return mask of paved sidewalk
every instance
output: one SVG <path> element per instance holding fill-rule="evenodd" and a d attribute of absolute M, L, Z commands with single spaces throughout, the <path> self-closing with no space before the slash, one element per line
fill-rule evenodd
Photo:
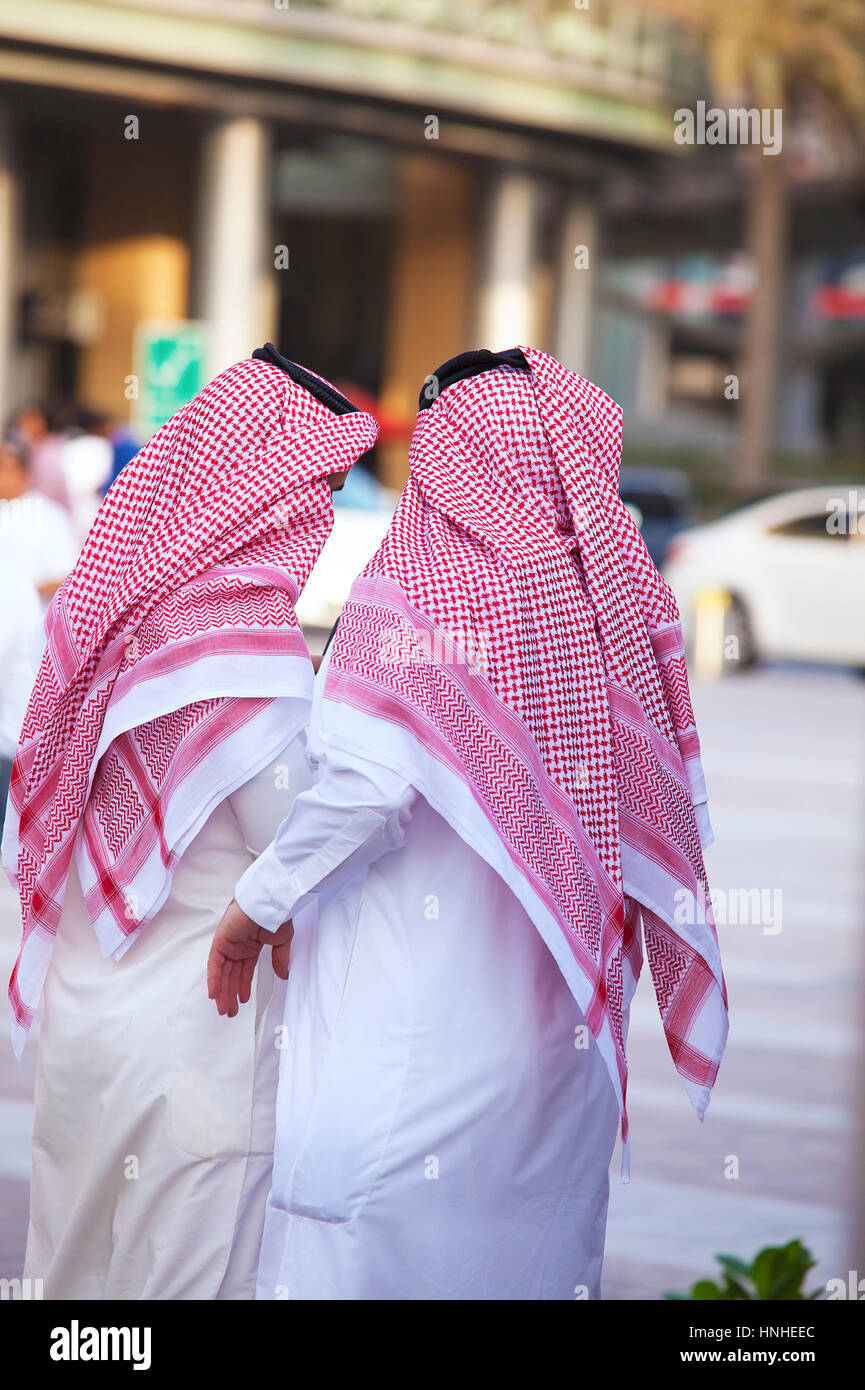
<path fill-rule="evenodd" d="M 820 1262 L 814 1280 L 846 1274 L 850 1257 L 845 1245 L 855 1149 L 856 1066 L 860 1064 L 865 936 L 862 853 L 865 842 L 865 681 L 846 673 L 777 669 L 695 689 L 694 700 L 701 729 L 716 844 L 706 854 L 711 889 L 780 889 L 783 929 L 774 935 L 759 924 L 719 927 L 731 1008 L 731 1041 L 704 1125 L 691 1112 L 662 1040 L 657 1011 L 647 977 L 642 979 L 631 1026 L 629 1100 L 632 1135 L 632 1183 L 612 1186 L 604 1295 L 609 1298 L 654 1297 L 715 1272 L 715 1252 L 751 1257 L 762 1246 L 802 1236 Z"/>
<path fill-rule="evenodd" d="M 779 889 L 782 893 L 782 930 L 769 935 L 760 923 L 720 928 L 732 1011 L 731 1042 L 705 1125 L 695 1119 L 667 1055 L 648 979 L 642 981 L 630 1028 L 632 1183 L 623 1188 L 614 1173 L 605 1282 L 606 1298 L 653 1298 L 711 1272 L 716 1251 L 749 1256 L 762 1244 L 803 1236 L 820 1260 L 820 1278 L 847 1274 L 845 1199 L 852 1183 L 855 1070 L 860 1053 L 864 955 L 862 878 L 865 681 L 832 672 L 771 670 L 695 690 L 717 843 L 708 853 L 712 889 Z M 30 1109 L 35 1049 L 31 1041 L 19 1066 L 6 1043 L 0 1041 L 0 1277 L 20 1274 L 25 1237 Z M 5 879 L 0 885 L 0 967 L 5 982 L 17 947 L 17 906 Z M 725 1177 L 737 1160 L 739 1178 Z"/>

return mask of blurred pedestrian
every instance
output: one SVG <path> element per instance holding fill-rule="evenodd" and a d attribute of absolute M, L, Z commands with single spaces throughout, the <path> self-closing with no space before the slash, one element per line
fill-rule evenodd
<path fill-rule="evenodd" d="M 0 545 L 36 589 L 45 606 L 74 565 L 79 549 L 75 532 L 67 510 L 35 488 L 32 478 L 29 447 L 23 435 L 8 434 L 0 444 Z"/>
<path fill-rule="evenodd" d="M 101 503 L 104 492 L 110 481 L 114 456 L 112 446 L 106 435 L 108 424 L 107 417 L 99 412 L 83 409 L 78 411 L 76 425 L 64 442 L 61 459 L 63 472 L 73 517 L 81 545 L 86 538 Z"/>
<path fill-rule="evenodd" d="M 0 825 L 4 816 L 13 760 L 34 677 L 32 657 L 41 619 L 41 611 L 37 592 L 25 570 L 0 539 Z"/>
<path fill-rule="evenodd" d="M 139 449 L 139 445 L 127 427 L 118 423 L 113 423 L 106 417 L 100 417 L 99 421 L 93 428 L 107 440 L 112 450 L 112 460 L 110 474 L 102 489 L 103 496 L 120 474 L 127 463 L 131 461 Z"/>
<path fill-rule="evenodd" d="M 63 466 L 64 432 L 58 419 L 57 413 L 36 402 L 27 402 L 14 414 L 11 424 L 11 432 L 24 439 L 29 446 L 30 454 L 31 487 L 68 512 L 71 506 Z"/>

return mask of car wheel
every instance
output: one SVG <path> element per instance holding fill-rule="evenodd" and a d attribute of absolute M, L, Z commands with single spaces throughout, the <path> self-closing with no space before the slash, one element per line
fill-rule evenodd
<path fill-rule="evenodd" d="M 732 674 L 749 669 L 756 664 L 758 657 L 751 620 L 746 606 L 740 598 L 733 596 L 730 601 L 725 618 L 724 631 L 724 664 L 725 672 Z"/>

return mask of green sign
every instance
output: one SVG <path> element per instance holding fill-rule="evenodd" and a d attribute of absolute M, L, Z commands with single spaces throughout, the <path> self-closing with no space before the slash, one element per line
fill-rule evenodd
<path fill-rule="evenodd" d="M 142 438 L 149 437 L 205 384 L 206 326 L 200 322 L 179 320 L 170 322 L 143 321 L 139 324 L 136 335 L 136 373 L 139 391 L 136 414 L 137 431 Z"/>

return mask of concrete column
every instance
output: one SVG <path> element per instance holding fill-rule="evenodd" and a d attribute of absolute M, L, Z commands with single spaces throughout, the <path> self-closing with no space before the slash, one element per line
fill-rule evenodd
<path fill-rule="evenodd" d="M 270 215 L 270 144 L 268 127 L 255 118 L 231 118 L 216 124 L 204 139 L 198 233 L 197 314 L 207 322 L 209 334 L 209 376 L 215 375 L 273 336 L 275 299 L 272 289 Z"/>
<path fill-rule="evenodd" d="M 426 155 L 406 156 L 401 162 L 395 240 L 390 286 L 385 357 L 381 396 L 385 411 L 406 421 L 406 436 L 379 444 L 380 478 L 390 486 L 401 489 L 407 475 L 407 443 L 417 412 L 418 394 L 428 373 L 451 356 L 475 346 L 470 320 L 475 270 L 474 244 L 475 196 L 474 180 L 470 168 Z"/>
<path fill-rule="evenodd" d="M 117 420 L 135 419 L 136 401 L 126 397 L 129 374 L 139 371 L 135 353 L 136 331 L 143 322 L 184 320 L 189 316 L 191 187 L 195 167 L 189 150 L 152 140 L 133 142 L 103 138 L 90 141 L 85 174 L 87 193 L 78 242 L 71 254 L 71 291 L 76 308 L 78 353 L 76 385 L 80 402 Z"/>
<path fill-rule="evenodd" d="M 5 421 L 15 402 L 13 398 L 16 384 L 12 378 L 14 317 L 15 313 L 15 286 L 19 207 L 18 194 L 18 180 L 13 158 L 11 119 L 9 111 L 0 109 L 0 420 Z"/>
<path fill-rule="evenodd" d="M 641 420 L 654 421 L 661 420 L 669 407 L 668 389 L 671 349 L 671 326 L 669 321 L 655 314 L 642 319 L 638 327 L 639 339 L 636 380 L 636 413 Z"/>
<path fill-rule="evenodd" d="M 495 351 L 521 344 L 532 345 L 538 340 L 539 324 L 537 261 L 537 244 L 540 218 L 541 186 L 530 174 L 511 171 L 495 174 L 490 185 L 479 265 L 481 284 L 478 309 L 478 345 Z"/>
<path fill-rule="evenodd" d="M 568 199 L 561 219 L 556 283 L 556 311 L 553 353 L 565 366 L 587 378 L 592 375 L 592 355 L 600 248 L 599 218 L 595 205 L 586 196 L 574 195 Z"/>

